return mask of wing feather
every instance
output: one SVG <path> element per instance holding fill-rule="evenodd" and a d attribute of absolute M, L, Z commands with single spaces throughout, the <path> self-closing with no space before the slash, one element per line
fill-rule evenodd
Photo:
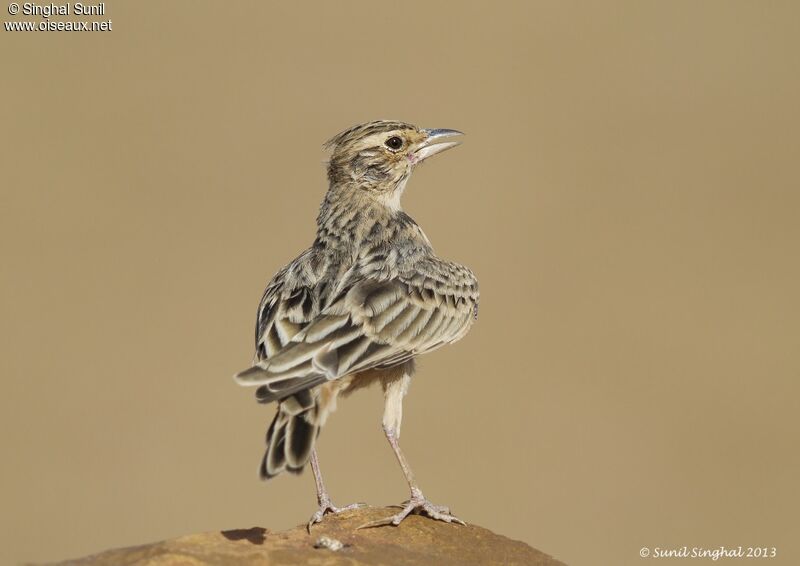
<path fill-rule="evenodd" d="M 408 270 L 409 274 L 381 280 L 368 277 L 354 278 L 339 285 L 333 301 L 304 325 L 279 317 L 285 307 L 278 301 L 276 319 L 270 324 L 277 327 L 280 348 L 274 349 L 275 341 L 271 333 L 267 334 L 269 356 L 235 377 L 240 384 L 265 386 L 279 399 L 287 391 L 296 390 L 291 380 L 305 384 L 315 384 L 366 369 L 392 366 L 461 338 L 467 332 L 473 321 L 479 298 L 476 279 L 466 268 L 430 257 L 416 270 Z M 293 314 L 308 301 L 295 292 L 288 297 Z"/>

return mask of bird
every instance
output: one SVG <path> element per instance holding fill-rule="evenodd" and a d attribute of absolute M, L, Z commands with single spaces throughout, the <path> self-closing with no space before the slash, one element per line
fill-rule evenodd
<path fill-rule="evenodd" d="M 328 188 L 318 212 L 316 237 L 312 245 L 282 269 L 268 282 L 257 310 L 253 366 L 233 376 L 238 385 L 254 387 L 258 403 L 277 403 L 277 411 L 266 433 L 266 450 L 259 469 L 261 479 L 270 479 L 284 472 L 299 474 L 309 461 L 315 478 L 318 508 L 307 524 L 308 530 L 325 516 L 364 506 L 360 503 L 339 507 L 333 505 L 322 478 L 316 447 L 317 438 L 340 397 L 378 382 L 384 391 L 383 430 L 405 476 L 411 495 L 396 514 L 361 526 L 398 525 L 411 513 L 446 522 L 464 524 L 448 507 L 433 504 L 424 495 L 399 444 L 404 399 L 415 371 L 415 357 L 462 339 L 477 319 L 479 299 L 478 281 L 470 268 L 438 257 L 422 228 L 401 208 L 401 199 L 412 172 L 427 159 L 460 144 L 461 131 L 449 129 L 426 129 L 395 120 L 378 120 L 356 125 L 333 137 L 323 146 L 331 152 L 327 166 Z"/>

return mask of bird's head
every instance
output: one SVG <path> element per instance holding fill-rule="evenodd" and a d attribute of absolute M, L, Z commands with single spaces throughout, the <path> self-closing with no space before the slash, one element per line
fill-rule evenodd
<path fill-rule="evenodd" d="M 405 123 L 395 121 L 381 120 L 355 126 L 337 135 L 325 144 L 333 151 L 327 168 L 332 190 L 341 185 L 353 186 L 370 194 L 392 208 L 399 208 L 399 199 L 414 167 L 431 156 L 461 144 L 457 141 L 446 141 L 455 136 L 462 135 L 460 131 L 445 129 L 424 129 Z"/>

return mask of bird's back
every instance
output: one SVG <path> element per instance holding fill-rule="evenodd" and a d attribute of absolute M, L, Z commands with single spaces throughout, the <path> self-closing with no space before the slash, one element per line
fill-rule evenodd
<path fill-rule="evenodd" d="M 240 374 L 240 378 L 263 381 L 257 395 L 262 402 L 288 397 L 300 388 L 308 388 L 356 371 L 399 364 L 464 336 L 476 317 L 479 297 L 477 280 L 468 268 L 437 257 L 420 227 L 406 214 L 376 215 L 365 213 L 357 231 L 361 236 L 348 241 L 348 246 L 335 246 L 323 238 L 276 274 L 267 287 L 258 310 L 256 333 L 256 366 Z"/>

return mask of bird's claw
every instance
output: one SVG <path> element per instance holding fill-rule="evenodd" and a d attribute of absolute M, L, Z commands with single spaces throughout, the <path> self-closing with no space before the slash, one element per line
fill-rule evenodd
<path fill-rule="evenodd" d="M 456 523 L 462 525 L 466 525 L 466 523 L 453 515 L 448 507 L 436 505 L 432 503 L 419 494 L 414 496 L 409 500 L 400 505 L 392 505 L 391 507 L 401 508 L 400 512 L 392 516 L 386 518 L 373 521 L 361 525 L 356 529 L 369 528 L 388 525 L 397 526 L 410 514 L 426 515 L 431 518 L 449 523 Z"/>
<path fill-rule="evenodd" d="M 436 505 L 426 500 L 428 506 L 436 510 L 438 513 L 450 515 L 451 511 L 449 507 L 445 506 Z M 388 505 L 392 508 L 405 509 L 410 503 L 411 505 L 411 500 L 407 500 L 400 504 Z M 418 507 L 411 511 L 411 514 L 422 514 L 422 507 Z"/>
<path fill-rule="evenodd" d="M 366 503 L 356 503 L 343 507 L 337 507 L 332 504 L 329 499 L 327 499 L 320 502 L 318 510 L 311 517 L 307 525 L 307 529 L 310 535 L 312 525 L 321 522 L 323 518 L 326 514 L 335 514 L 364 507 L 367 507 Z"/>

